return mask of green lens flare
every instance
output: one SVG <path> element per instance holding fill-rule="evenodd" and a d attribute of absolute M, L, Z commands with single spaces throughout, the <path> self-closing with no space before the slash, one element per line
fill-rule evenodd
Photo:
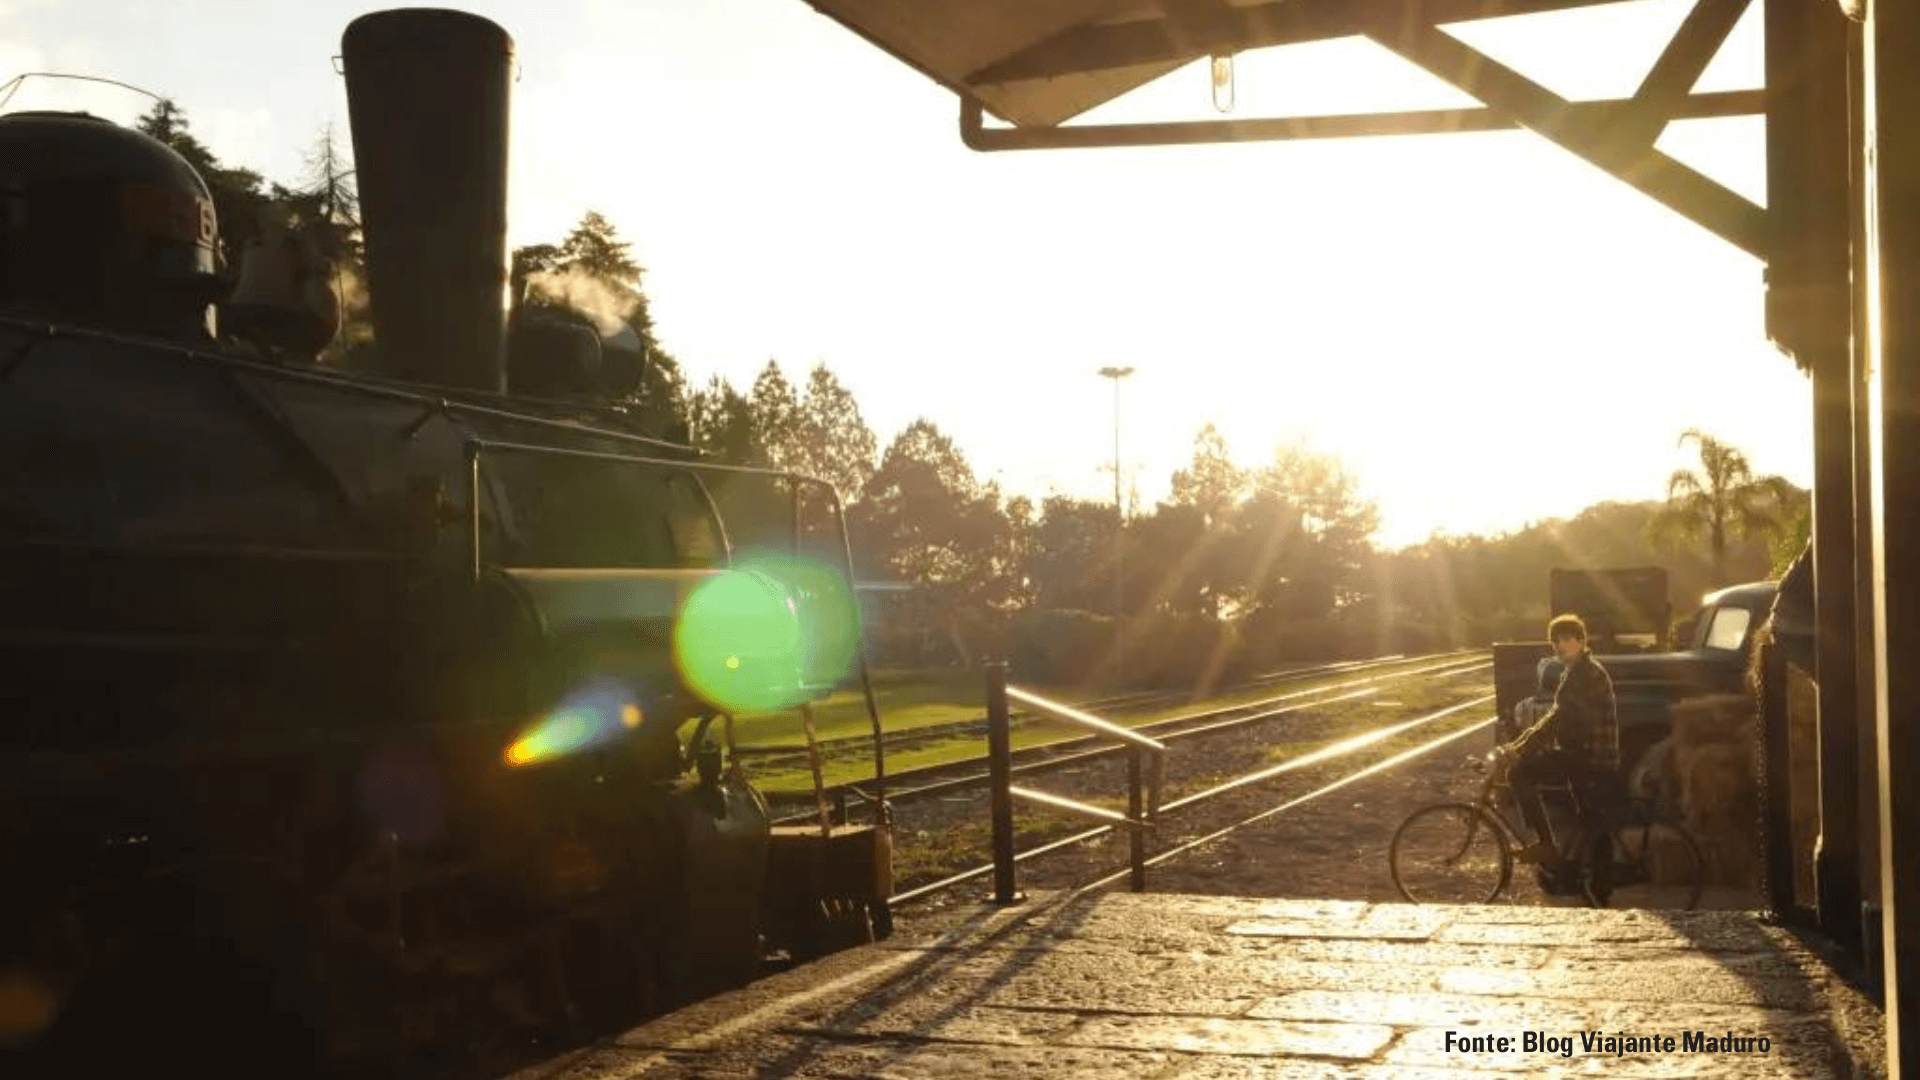
<path fill-rule="evenodd" d="M 803 670 L 807 683 L 818 687 L 834 686 L 854 672 L 860 639 L 859 611 L 853 592 L 839 570 L 819 563 L 791 560 L 782 564 L 772 572 L 789 582 L 795 593 L 797 611 L 802 626 Z"/>
<path fill-rule="evenodd" d="M 674 627 L 674 652 L 681 675 L 695 692 L 716 708 L 737 713 L 756 712 L 788 707 L 799 702 L 801 647 L 800 623 L 789 590 L 770 574 L 751 569 L 728 572 L 703 582 L 689 595 Z"/>
<path fill-rule="evenodd" d="M 844 579 L 831 568 L 791 559 L 762 560 L 705 581 L 690 594 L 674 627 L 674 650 L 680 673 L 690 687 L 713 707 L 738 714 L 792 708 L 833 685 L 850 671 L 859 639 L 858 611 Z"/>

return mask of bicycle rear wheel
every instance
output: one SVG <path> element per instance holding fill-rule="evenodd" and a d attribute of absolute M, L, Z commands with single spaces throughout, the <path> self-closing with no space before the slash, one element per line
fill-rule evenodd
<path fill-rule="evenodd" d="M 1492 816 L 1479 806 L 1463 803 L 1427 805 L 1408 816 L 1395 832 L 1390 849 L 1390 872 L 1397 889 L 1405 899 L 1417 903 L 1489 903 L 1506 887 L 1512 871 L 1512 855 L 1503 832 Z"/>
<path fill-rule="evenodd" d="M 1696 841 L 1679 824 L 1656 814 L 1633 815 L 1629 822 L 1598 838 L 1587 866 L 1588 899 L 1596 906 L 1658 910 L 1692 910 L 1697 904 L 1703 889 L 1704 860 Z"/>

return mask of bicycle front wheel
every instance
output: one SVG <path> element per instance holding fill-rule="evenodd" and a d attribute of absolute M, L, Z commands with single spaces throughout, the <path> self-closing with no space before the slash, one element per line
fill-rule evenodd
<path fill-rule="evenodd" d="M 1598 906 L 1655 910 L 1692 910 L 1701 898 L 1705 862 L 1695 839 L 1676 823 L 1661 816 L 1644 816 L 1597 838 L 1587 870 L 1589 900 Z"/>
<path fill-rule="evenodd" d="M 1502 830 L 1489 813 L 1477 806 L 1465 803 L 1434 804 L 1415 811 L 1398 827 L 1390 847 L 1390 868 L 1393 881 L 1403 897 L 1415 903 L 1483 903 L 1492 901 L 1507 885 L 1512 871 L 1512 855 Z"/>

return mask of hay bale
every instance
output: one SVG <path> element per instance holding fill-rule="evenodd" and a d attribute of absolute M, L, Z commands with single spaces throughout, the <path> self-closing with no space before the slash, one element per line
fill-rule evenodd
<path fill-rule="evenodd" d="M 1650 763 L 1665 802 L 1701 846 L 1706 859 L 1708 881 L 1727 884 L 1749 884 L 1758 866 L 1752 832 L 1758 817 L 1758 783 L 1753 771 L 1759 719 L 1756 699 L 1744 694 L 1712 694 L 1684 700 L 1671 707 L 1671 735 L 1658 746 L 1660 760 Z"/>
<path fill-rule="evenodd" d="M 1658 801 L 1691 832 L 1706 856 L 1708 882 L 1744 886 L 1758 885 L 1761 852 L 1755 841 L 1760 812 L 1759 651 L 1758 647 L 1748 669 L 1747 692 L 1712 694 L 1682 700 L 1670 707 L 1670 736 L 1650 748 L 1628 780 L 1632 794 Z M 1817 716 L 1816 688 L 1805 672 L 1788 664 L 1788 747 L 1790 790 L 1779 794 L 1789 800 L 1796 890 L 1803 903 L 1813 901 L 1812 851 L 1819 831 Z M 1770 640 L 1767 626 L 1756 634 L 1756 646 Z"/>

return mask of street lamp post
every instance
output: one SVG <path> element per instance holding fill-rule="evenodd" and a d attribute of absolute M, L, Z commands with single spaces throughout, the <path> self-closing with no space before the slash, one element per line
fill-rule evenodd
<path fill-rule="evenodd" d="M 1114 538 L 1114 561 L 1113 608 L 1115 625 L 1114 670 L 1117 675 L 1124 670 L 1122 653 L 1124 638 L 1122 622 L 1124 611 L 1123 576 L 1124 510 L 1120 448 L 1120 381 L 1134 373 L 1134 367 L 1107 366 L 1100 369 L 1097 374 L 1113 382 L 1113 429 L 1114 451 L 1113 462 L 1116 516 L 1116 530 Z"/>

